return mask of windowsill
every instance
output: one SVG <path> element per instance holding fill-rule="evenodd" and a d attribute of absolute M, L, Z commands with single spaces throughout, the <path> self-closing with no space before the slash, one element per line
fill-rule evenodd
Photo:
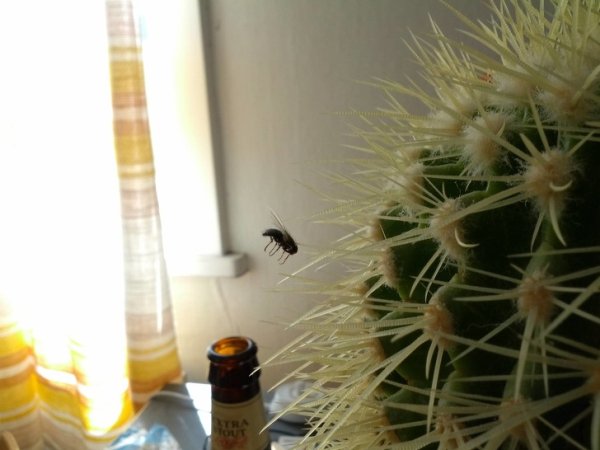
<path fill-rule="evenodd" d="M 248 271 L 248 259 L 246 254 L 231 253 L 223 255 L 200 255 L 190 258 L 176 258 L 176 262 L 168 262 L 169 274 L 174 277 L 188 277 L 192 276 L 207 277 L 239 277 Z"/>

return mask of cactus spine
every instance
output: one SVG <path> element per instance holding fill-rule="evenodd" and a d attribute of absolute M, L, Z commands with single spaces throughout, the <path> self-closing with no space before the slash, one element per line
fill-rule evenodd
<path fill-rule="evenodd" d="M 342 224 L 356 228 L 328 257 L 349 267 L 347 278 L 317 289 L 328 298 L 294 324 L 306 333 L 283 350 L 274 361 L 300 363 L 293 376 L 314 381 L 307 395 L 318 394 L 317 400 L 300 401 L 293 408 L 308 417 L 312 427 L 303 444 L 306 448 L 489 449 L 600 449 L 600 2 L 596 0 L 555 0 L 552 17 L 526 0 L 502 0 L 492 3 L 493 24 L 474 23 L 455 10 L 483 51 L 449 40 L 434 23 L 434 42 L 414 38 L 412 49 L 425 71 L 429 87 L 378 81 L 390 102 L 376 114 L 360 116 L 366 125 L 356 131 L 372 158 L 352 161 L 357 170 L 338 179 L 354 189 L 352 196 L 330 209 Z M 401 106 L 401 96 L 416 97 L 432 111 L 428 116 L 413 116 Z"/>

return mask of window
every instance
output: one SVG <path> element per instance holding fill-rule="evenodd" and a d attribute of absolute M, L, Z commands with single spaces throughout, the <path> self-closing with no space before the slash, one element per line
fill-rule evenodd
<path fill-rule="evenodd" d="M 199 6 L 198 0 L 180 0 L 169 2 L 156 0 L 140 2 L 140 10 L 149 115 L 157 172 L 158 194 L 160 203 L 165 249 L 169 271 L 173 275 L 235 276 L 245 272 L 246 262 L 244 255 L 226 254 L 223 231 L 220 221 L 215 159 L 208 98 L 208 90 Z"/>
<path fill-rule="evenodd" d="M 107 182 L 114 190 L 116 177 L 112 148 L 112 116 L 109 84 L 104 0 L 85 2 L 74 0 L 59 0 L 55 2 L 35 2 L 35 15 L 29 2 L 7 2 L 0 4 L 0 36 L 4 63 L 0 83 L 0 194 L 5 214 L 17 214 L 21 219 L 3 225 L 3 231 L 14 254 L 22 253 L 25 243 L 13 238 L 31 226 L 30 237 L 36 234 L 35 224 L 43 221 L 46 227 L 56 226 L 55 235 L 61 237 L 64 245 L 76 245 L 77 238 L 65 230 L 56 219 L 64 214 L 67 222 L 91 214 L 95 217 L 106 217 L 106 208 L 114 212 L 116 195 L 107 194 Z M 148 105 L 154 152 L 166 258 L 170 275 L 235 276 L 245 271 L 245 256 L 226 253 L 219 213 L 219 204 L 209 111 L 198 0 L 146 0 L 138 2 L 144 51 Z M 102 220 L 94 222 L 99 232 L 115 233 L 114 225 L 102 224 Z"/>

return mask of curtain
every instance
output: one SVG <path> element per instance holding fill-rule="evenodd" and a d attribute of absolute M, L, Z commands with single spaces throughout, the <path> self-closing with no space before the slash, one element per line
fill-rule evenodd
<path fill-rule="evenodd" d="M 97 56 L 107 69 L 90 71 L 92 79 L 81 77 L 87 68 L 76 65 L 68 72 L 60 70 L 61 59 L 49 60 L 42 71 L 16 73 L 10 82 L 2 81 L 8 97 L 16 90 L 14 105 L 3 120 L 5 148 L 0 150 L 12 158 L 0 168 L 0 187 L 3 215 L 0 221 L 0 431 L 11 431 L 22 449 L 58 448 L 62 450 L 103 448 L 127 427 L 149 397 L 167 383 L 181 381 L 182 373 L 177 351 L 168 279 L 163 256 L 150 133 L 145 96 L 142 55 L 137 18 L 130 0 L 107 0 L 95 13 L 106 14 L 104 41 L 109 49 L 107 59 Z M 110 77 L 110 90 L 106 89 L 106 108 L 112 111 L 112 139 L 99 140 L 89 131 L 104 127 L 96 115 L 86 114 L 88 98 L 102 88 L 95 84 L 95 78 Z M 78 47 L 77 36 L 65 35 L 60 44 L 68 46 L 65 58 L 80 58 L 82 49 Z M 76 27 L 87 33 L 85 20 L 77 17 L 92 2 L 70 2 Z M 52 126 L 47 125 L 59 104 L 69 101 L 74 105 Z M 34 57 L 36 43 L 14 53 L 16 63 Z M 55 101 L 36 104 L 43 88 Z M 110 166 L 102 152 L 114 152 L 112 174 Z M 20 46 L 19 34 L 26 26 L 18 27 L 12 46 Z M 43 11 L 37 10 L 33 22 L 41 15 L 39 26 L 43 28 Z M 57 162 L 57 152 L 67 150 Z M 23 32 L 36 32 L 33 25 Z M 20 91 L 16 88 L 22 84 L 28 88 Z"/>

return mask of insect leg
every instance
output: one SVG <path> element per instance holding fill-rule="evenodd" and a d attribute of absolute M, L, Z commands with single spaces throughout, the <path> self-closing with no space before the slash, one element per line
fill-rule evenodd
<path fill-rule="evenodd" d="M 270 239 L 266 246 L 264 247 L 264 251 L 266 252 L 268 247 L 274 242 L 273 238 L 271 236 Z"/>
<path fill-rule="evenodd" d="M 269 256 L 273 256 L 274 255 L 280 250 L 281 246 L 277 243 L 276 243 L 273 248 L 269 253 Z"/>
<path fill-rule="evenodd" d="M 284 264 L 286 262 L 290 255 L 290 253 L 284 252 L 283 252 L 279 259 L 280 263 L 280 264 Z M 285 257 L 282 262 L 281 260 L 285 255 Z"/>

